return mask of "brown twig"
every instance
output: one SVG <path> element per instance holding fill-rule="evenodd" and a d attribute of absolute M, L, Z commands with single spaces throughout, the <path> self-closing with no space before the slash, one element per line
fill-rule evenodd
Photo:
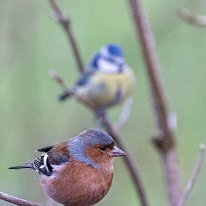
<path fill-rule="evenodd" d="M 179 206 L 184 206 L 194 185 L 200 172 L 201 168 L 202 167 L 205 153 L 205 144 L 201 144 L 199 147 L 199 151 L 197 159 L 195 163 L 195 164 L 191 177 L 188 182 L 183 192 L 179 202 L 178 205 Z"/>
<path fill-rule="evenodd" d="M 134 182 L 135 187 L 140 197 L 141 205 L 144 206 L 149 206 L 146 196 L 140 177 L 139 172 L 136 166 L 135 167 L 136 164 L 129 150 L 126 145 L 126 142 L 124 141 L 124 137 L 122 137 L 118 129 L 115 128 L 112 124 L 107 117 L 106 112 L 101 112 L 101 114 L 99 114 L 97 110 L 94 105 L 93 105 L 81 96 L 78 96 L 78 95 L 74 93 L 74 97 L 81 103 L 91 110 L 93 113 L 97 115 L 102 125 L 113 138 L 118 145 L 127 153 L 127 155 L 124 159 L 126 165 Z M 58 82 L 56 79 L 62 79 L 60 82 L 61 82 L 65 80 L 56 73 L 56 75 L 58 75 L 58 78 L 53 78 L 59 85 L 59 80 Z"/>
<path fill-rule="evenodd" d="M 70 18 L 65 16 L 61 10 L 58 6 L 55 0 L 49 0 L 51 6 L 54 12 L 54 14 L 57 20 L 63 28 L 67 36 L 69 42 L 72 48 L 73 54 L 75 59 L 80 73 L 83 73 L 84 71 L 83 61 L 82 61 L 80 53 L 76 42 L 72 31 L 71 29 L 71 25 Z"/>
<path fill-rule="evenodd" d="M 37 203 L 33 203 L 33 202 L 18 198 L 7 194 L 2 192 L 0 192 L 0 199 L 5 201 L 8 202 L 9 202 L 16 205 L 23 206 L 44 206 L 42 205 Z"/>
<path fill-rule="evenodd" d="M 67 86 L 63 78 L 60 76 L 59 75 L 55 70 L 51 69 L 50 69 L 48 73 L 49 73 L 49 75 L 52 79 L 58 83 L 63 90 L 67 90 L 68 87 Z"/>
<path fill-rule="evenodd" d="M 202 15 L 194 15 L 186 8 L 181 9 L 179 12 L 178 10 L 178 15 L 184 20 L 189 23 L 194 25 L 199 26 L 205 27 L 206 25 L 206 16 Z"/>
<path fill-rule="evenodd" d="M 123 139 L 120 135 L 121 134 L 117 133 L 108 119 L 105 112 L 102 112 L 100 116 L 98 115 L 100 119 L 100 121 L 103 127 L 107 128 L 106 129 L 111 135 L 115 140 L 120 147 L 127 153 L 127 155 L 124 159 L 125 162 L 130 173 L 132 178 L 133 178 L 135 187 L 140 197 L 141 205 L 144 206 L 148 206 L 148 202 L 144 190 L 143 186 L 141 182 L 140 176 L 134 161 L 128 149 L 127 148 L 125 143 Z M 52 7 L 56 14 L 58 19 L 60 19 L 59 21 L 62 25 L 62 20 L 61 22 L 62 17 L 62 13 L 59 8 L 58 8 L 56 3 L 55 0 L 49 0 L 52 6 Z M 75 95 L 76 99 L 92 110 L 96 115 L 97 113 L 96 108 L 87 101 L 81 97 Z M 61 14 L 59 18 L 57 14 Z M 77 43 L 73 42 L 74 45 L 77 45 L 75 44 Z M 77 56 L 73 56 L 76 58 L 77 58 Z M 72 44 L 71 40 L 70 43 Z M 65 19 L 65 18 L 66 17 L 62 18 Z M 68 31 L 66 30 L 65 30 L 66 32 Z M 77 53 L 79 53 L 78 50 Z"/>
<path fill-rule="evenodd" d="M 136 33 L 139 39 L 147 70 L 151 91 L 152 97 L 157 126 L 159 132 L 154 139 L 154 144 L 159 151 L 160 151 L 163 162 L 163 167 L 166 179 L 166 185 L 168 193 L 170 205 L 172 206 L 176 206 L 178 202 L 181 193 L 179 169 L 175 144 L 175 138 L 172 130 L 169 125 L 169 116 L 166 99 L 164 93 L 162 84 L 159 73 L 160 67 L 158 60 L 154 37 L 150 26 L 149 21 L 145 13 L 141 0 L 128 0 L 133 18 L 135 23 Z"/>
<path fill-rule="evenodd" d="M 141 203 L 142 206 L 148 206 L 149 204 L 140 178 L 139 172 L 136 166 L 135 166 L 136 164 L 134 160 L 132 155 L 131 155 L 130 151 L 127 147 L 126 143 L 124 140 L 125 138 L 121 136 L 120 132 L 114 128 L 108 119 L 105 114 L 101 116 L 100 120 L 102 124 L 114 139 L 121 148 L 125 151 L 127 155 L 124 159 L 126 165 L 135 184 L 136 189 L 139 195 Z"/>

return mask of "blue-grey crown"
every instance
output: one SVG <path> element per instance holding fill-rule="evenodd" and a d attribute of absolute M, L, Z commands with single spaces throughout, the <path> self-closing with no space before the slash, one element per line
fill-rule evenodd
<path fill-rule="evenodd" d="M 87 130 L 81 133 L 81 134 L 79 135 L 83 137 L 83 141 L 84 141 L 86 145 L 90 145 L 90 146 L 98 144 L 112 144 L 113 142 L 113 140 L 111 136 L 106 132 L 98 128 L 91 128 Z"/>
<path fill-rule="evenodd" d="M 85 147 L 97 145 L 101 144 L 110 145 L 108 144 L 113 144 L 113 140 L 111 136 L 106 132 L 100 129 L 96 128 L 94 129 L 89 129 L 81 133 L 80 134 L 69 141 L 69 149 L 70 153 L 73 158 L 78 160 L 84 163 L 93 167 L 98 168 L 99 166 L 100 165 L 96 163 L 85 154 Z"/>

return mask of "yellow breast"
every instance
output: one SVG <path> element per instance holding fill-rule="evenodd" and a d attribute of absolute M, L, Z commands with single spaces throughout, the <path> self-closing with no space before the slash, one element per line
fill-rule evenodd
<path fill-rule="evenodd" d="M 128 71 L 127 73 L 115 74 L 108 74 L 103 72 L 97 71 L 93 76 L 90 81 L 90 82 L 86 87 L 82 88 L 79 90 L 79 94 L 83 95 L 86 98 L 98 107 L 101 108 L 107 107 L 120 102 L 124 100 L 126 98 L 131 95 L 133 89 L 134 83 L 134 75 L 132 71 Z M 117 97 L 118 101 L 115 101 Z"/>

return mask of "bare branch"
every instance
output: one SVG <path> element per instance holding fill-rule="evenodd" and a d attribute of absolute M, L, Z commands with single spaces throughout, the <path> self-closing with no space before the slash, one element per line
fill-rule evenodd
<path fill-rule="evenodd" d="M 188 182 L 185 188 L 178 204 L 178 206 L 184 206 L 194 185 L 200 172 L 201 168 L 202 167 L 205 154 L 205 148 L 206 148 L 205 144 L 201 144 L 199 147 L 199 151 L 197 159 L 195 163 L 195 164 L 191 177 Z"/>
<path fill-rule="evenodd" d="M 117 128 L 117 130 L 121 131 L 123 127 L 128 121 L 129 117 L 131 113 L 133 101 L 133 98 L 131 97 L 129 97 L 124 101 L 122 110 L 118 121 L 116 126 Z"/>
<path fill-rule="evenodd" d="M 139 195 L 141 203 L 142 206 L 147 206 L 149 205 L 146 194 L 143 187 L 142 182 L 140 177 L 138 168 L 134 165 L 138 165 L 137 164 L 133 158 L 133 157 L 129 150 L 125 141 L 123 140 L 125 139 L 122 135 L 121 137 L 120 131 L 115 129 L 108 119 L 105 114 L 101 116 L 100 120 L 102 124 L 108 132 L 114 139 L 120 147 L 121 148 L 126 152 L 127 156 L 124 157 L 124 160 L 127 167 L 133 180 L 135 184 L 135 187 Z"/>
<path fill-rule="evenodd" d="M 186 8 L 185 8 L 181 9 L 181 10 L 177 12 L 180 17 L 187 22 L 194 25 L 199 26 L 205 27 L 206 25 L 206 16 L 202 15 L 194 15 Z"/>
<path fill-rule="evenodd" d="M 137 37 L 138 37 L 140 42 L 147 70 L 150 86 L 156 120 L 157 126 L 159 132 L 153 142 L 158 150 L 159 150 L 162 157 L 163 163 L 163 167 L 165 174 L 166 179 L 166 183 L 169 199 L 170 205 L 174 206 L 177 205 L 181 191 L 179 169 L 175 144 L 175 138 L 173 132 L 170 128 L 168 114 L 169 116 L 166 99 L 164 94 L 163 87 L 160 76 L 160 64 L 158 59 L 154 36 L 151 30 L 150 24 L 147 15 L 145 14 L 143 6 L 141 0 L 128 0 L 135 25 Z"/>
<path fill-rule="evenodd" d="M 106 112 L 101 112 L 101 114 L 97 116 L 102 125 L 110 134 L 116 142 L 127 154 L 128 155 L 124 158 L 125 164 L 126 164 L 131 176 L 134 181 L 135 185 L 135 187 L 140 197 L 141 203 L 142 206 L 147 206 L 149 205 L 147 200 L 146 195 L 144 191 L 143 185 L 142 185 L 138 169 L 137 170 L 136 164 L 129 150 L 126 145 L 126 142 L 124 141 L 124 137 L 121 136 L 119 131 L 121 131 L 113 127 L 112 123 L 111 123 L 107 117 Z M 81 103 L 89 109 L 95 114 L 99 113 L 98 112 L 94 105 L 93 105 L 81 96 L 78 96 L 78 95 L 74 93 L 73 96 L 74 94 L 75 99 Z M 58 74 L 58 78 L 62 78 L 59 76 Z M 55 81 L 58 83 L 59 83 L 59 81 Z"/>
<path fill-rule="evenodd" d="M 71 28 L 71 22 L 69 17 L 64 16 L 63 12 L 61 10 L 58 6 L 55 0 L 49 0 L 51 6 L 54 12 L 54 14 L 57 20 L 63 28 L 67 36 L 69 42 L 72 48 L 73 54 L 75 59 L 80 73 L 83 73 L 84 71 L 83 61 L 82 61 L 80 53 L 76 42 L 72 31 Z"/>
<path fill-rule="evenodd" d="M 0 199 L 5 201 L 8 202 L 9 202 L 16 205 L 21 206 L 44 206 L 42 205 L 37 203 L 33 203 L 33 202 L 22 199 L 6 194 L 7 193 L 0 192 Z"/>
<path fill-rule="evenodd" d="M 48 70 L 50 71 L 48 72 L 50 77 L 59 84 L 62 89 L 65 90 L 68 88 L 64 80 L 58 73 L 59 72 L 54 71 L 56 70 L 50 69 L 52 70 Z"/>
<path fill-rule="evenodd" d="M 103 127 L 107 128 L 106 129 L 111 135 L 117 143 L 127 154 L 127 155 L 124 159 L 125 162 L 133 180 L 134 180 L 135 186 L 136 189 L 140 197 L 140 201 L 142 206 L 148 206 L 148 202 L 144 190 L 143 186 L 141 182 L 140 176 L 134 161 L 129 151 L 126 146 L 125 142 L 123 141 L 123 137 L 121 137 L 120 133 L 115 130 L 115 129 L 108 119 L 105 111 L 103 112 L 102 112 L 100 116 L 98 114 L 98 116 Z M 77 44 L 74 40 L 72 42 L 70 36 L 72 32 L 69 26 L 69 20 L 64 17 L 60 9 L 57 5 L 55 0 L 49 0 L 50 3 L 53 9 L 58 20 L 63 27 L 69 38 L 71 44 L 74 52 L 74 46 L 72 46 Z M 82 103 L 88 108 L 94 112 L 94 114 L 97 114 L 98 112 L 94 106 L 89 102 L 76 94 L 74 94 L 75 98 L 80 102 Z M 74 55 L 74 59 L 75 58 L 77 62 L 79 62 L 78 58 L 80 57 L 78 55 Z M 79 66 L 79 71 L 83 73 L 83 67 Z M 79 52 L 77 47 L 75 47 L 75 53 L 79 54 Z M 59 83 L 59 80 L 54 79 Z M 82 65 L 84 64 L 79 64 Z"/>

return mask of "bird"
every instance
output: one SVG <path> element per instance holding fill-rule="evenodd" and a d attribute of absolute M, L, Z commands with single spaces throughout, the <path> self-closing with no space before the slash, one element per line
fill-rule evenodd
<path fill-rule="evenodd" d="M 22 169 L 27 168 L 35 170 L 38 172 L 42 189 L 47 193 L 47 195 L 55 201 L 64 205 L 65 206 L 90 206 L 95 204 L 101 200 L 107 193 L 112 185 L 113 173 L 113 161 L 114 157 L 123 156 L 127 155 L 124 151 L 115 146 L 113 139 L 108 133 L 101 129 L 95 128 L 91 128 L 82 132 L 78 135 L 61 143 L 51 146 L 47 146 L 37 150 L 39 152 L 43 152 L 40 156 L 24 164 L 25 165 L 11 167 L 8 169 Z"/>
<path fill-rule="evenodd" d="M 72 96 L 75 95 L 82 97 L 88 102 L 93 105 L 96 109 L 103 110 L 122 102 L 129 97 L 131 97 L 135 81 L 134 74 L 130 67 L 126 63 L 124 55 L 122 48 L 118 44 L 110 43 L 101 48 L 91 59 L 89 63 L 86 67 L 84 73 L 79 77 L 74 86 L 65 90 L 59 97 L 59 101 L 63 101 Z"/>

